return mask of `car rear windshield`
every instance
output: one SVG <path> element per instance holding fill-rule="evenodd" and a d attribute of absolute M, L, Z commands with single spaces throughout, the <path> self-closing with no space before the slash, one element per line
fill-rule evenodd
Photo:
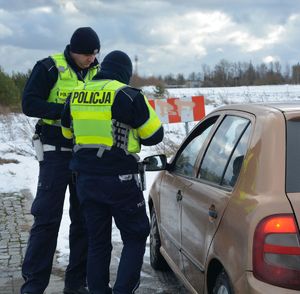
<path fill-rule="evenodd" d="M 298 120 L 291 120 L 287 121 L 287 151 L 286 158 L 287 156 L 286 177 L 286 193 L 300 192 L 300 119 Z"/>

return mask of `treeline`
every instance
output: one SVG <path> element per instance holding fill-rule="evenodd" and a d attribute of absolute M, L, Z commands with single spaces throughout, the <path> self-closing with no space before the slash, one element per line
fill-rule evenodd
<path fill-rule="evenodd" d="M 1 109 L 0 107 L 0 112 L 12 111 L 16 111 L 16 112 L 20 111 L 21 107 L 21 103 L 20 103 L 23 90 L 26 82 L 30 74 L 30 70 L 26 74 L 22 73 L 13 73 L 12 75 L 8 75 L 0 66 L 0 103 Z"/>
<path fill-rule="evenodd" d="M 156 85 L 159 83 L 167 87 L 169 86 L 178 87 L 226 87 L 241 86 L 264 85 L 291 84 L 300 84 L 300 64 L 282 66 L 279 62 L 263 63 L 259 65 L 253 65 L 252 62 L 230 62 L 223 59 L 213 67 L 203 64 L 199 72 L 192 72 L 186 77 L 182 74 L 169 74 L 163 77 L 161 76 L 158 77 L 142 78 L 136 75 L 133 78 L 133 83 L 136 87 L 140 87 L 144 85 Z"/>
<path fill-rule="evenodd" d="M 253 65 L 252 62 L 230 62 L 222 59 L 219 63 L 212 67 L 203 63 L 199 72 L 193 72 L 186 76 L 182 74 L 169 74 L 165 76 L 160 76 L 142 77 L 135 73 L 132 78 L 130 84 L 135 87 L 141 87 L 149 85 L 153 85 L 159 87 L 159 93 L 163 92 L 164 88 L 173 87 L 227 87 L 238 86 L 267 85 L 290 84 L 300 84 L 300 64 L 283 66 L 278 62 L 272 62 L 267 64 L 263 63 L 259 65 Z M 30 70 L 26 73 L 15 73 L 8 75 L 0 66 L 0 105 L 2 110 L 7 107 L 11 110 L 18 111 L 21 109 L 21 99 L 23 90 L 26 82 L 30 74 Z"/>

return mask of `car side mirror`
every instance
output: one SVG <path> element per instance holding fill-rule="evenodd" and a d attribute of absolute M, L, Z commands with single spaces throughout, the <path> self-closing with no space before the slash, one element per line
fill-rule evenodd
<path fill-rule="evenodd" d="M 167 159 L 166 155 L 162 154 L 158 155 L 154 155 L 150 156 L 144 158 L 143 163 L 145 166 L 145 170 L 148 171 L 158 171 L 163 170 L 166 168 L 167 164 Z"/>

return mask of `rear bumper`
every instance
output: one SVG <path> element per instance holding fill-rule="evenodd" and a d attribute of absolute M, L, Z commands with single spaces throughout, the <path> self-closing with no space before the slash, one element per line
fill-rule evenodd
<path fill-rule="evenodd" d="M 279 287 L 269 284 L 263 282 L 255 278 L 252 272 L 247 272 L 245 276 L 246 281 L 246 285 L 245 292 L 240 292 L 238 291 L 238 293 L 261 294 L 299 294 L 299 290 L 293 290 Z M 239 290 L 239 285 L 236 285 L 236 289 Z"/>

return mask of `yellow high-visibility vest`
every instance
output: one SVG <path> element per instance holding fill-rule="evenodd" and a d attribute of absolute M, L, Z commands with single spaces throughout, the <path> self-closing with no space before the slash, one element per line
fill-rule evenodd
<path fill-rule="evenodd" d="M 112 120 L 112 113 L 111 109 L 116 95 L 123 88 L 129 86 L 115 80 L 94 80 L 86 83 L 84 90 L 82 88 L 76 89 L 72 92 L 70 103 L 72 121 L 73 123 L 73 131 L 75 143 L 75 147 L 86 148 L 104 146 L 106 150 L 115 145 L 116 147 L 117 138 L 114 137 L 114 129 L 118 124 L 122 127 L 127 128 L 128 133 L 124 134 L 126 138 L 126 145 L 119 147 L 130 153 L 138 153 L 141 148 L 139 140 L 151 137 L 161 126 L 161 122 L 145 96 L 144 98 L 149 111 L 149 119 L 143 125 L 136 129 L 133 129 L 121 123 Z M 70 130 L 62 128 L 63 133 L 65 137 L 70 138 Z"/>
<path fill-rule="evenodd" d="M 70 93 L 73 89 L 79 87 L 83 88 L 85 83 L 91 80 L 97 73 L 99 68 L 99 64 L 89 69 L 87 74 L 85 77 L 84 82 L 78 79 L 76 74 L 73 70 L 68 64 L 63 53 L 57 53 L 59 54 L 54 54 L 50 56 L 55 63 L 56 67 L 58 71 L 58 77 L 57 81 L 54 86 L 51 90 L 47 101 L 55 103 L 64 104 L 66 99 Z M 50 125 L 60 126 L 60 120 L 43 119 L 43 122 Z"/>

